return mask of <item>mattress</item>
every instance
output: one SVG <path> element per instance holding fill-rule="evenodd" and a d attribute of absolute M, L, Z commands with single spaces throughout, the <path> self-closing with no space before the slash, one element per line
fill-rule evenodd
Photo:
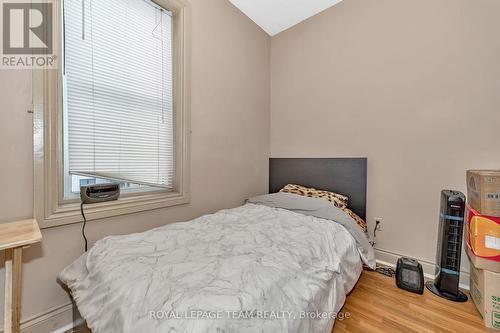
<path fill-rule="evenodd" d="M 107 237 L 98 241 L 92 248 L 64 270 L 58 278 L 69 287 L 81 314 L 94 333 L 179 332 L 199 333 L 204 332 L 270 332 L 331 332 L 336 314 L 343 305 L 346 295 L 354 286 L 360 275 L 364 258 L 360 253 L 360 243 L 344 226 L 331 220 L 298 213 L 285 209 L 258 204 L 248 203 L 240 207 L 224 210 L 186 222 L 170 224 L 141 233 Z"/>

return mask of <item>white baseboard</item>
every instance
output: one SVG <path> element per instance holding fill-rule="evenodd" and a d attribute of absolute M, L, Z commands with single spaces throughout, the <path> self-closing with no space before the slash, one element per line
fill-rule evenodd
<path fill-rule="evenodd" d="M 385 250 L 375 248 L 375 254 L 377 262 L 383 265 L 395 268 L 398 258 L 405 256 L 404 254 L 400 254 Z M 436 264 L 428 261 L 417 258 L 413 258 L 421 262 L 424 273 L 424 277 L 427 279 L 432 280 L 436 277 Z M 460 274 L 460 280 L 459 287 L 466 290 L 469 290 L 469 272 L 461 271 Z"/>
<path fill-rule="evenodd" d="M 23 320 L 21 323 L 21 333 L 62 333 L 72 328 L 73 327 L 72 308 L 72 304 L 70 303 L 64 305 L 58 306 L 36 315 Z"/>
<path fill-rule="evenodd" d="M 73 323 L 70 323 L 66 325 L 57 329 L 56 330 L 51 332 L 52 333 L 64 333 L 68 331 L 73 329 L 74 328 Z"/>

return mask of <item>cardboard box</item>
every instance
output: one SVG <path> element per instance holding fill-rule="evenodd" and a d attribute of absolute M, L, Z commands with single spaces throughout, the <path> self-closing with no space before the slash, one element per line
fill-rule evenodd
<path fill-rule="evenodd" d="M 500 217 L 500 170 L 467 170 L 467 199 L 470 206 L 481 214 L 496 217 Z"/>
<path fill-rule="evenodd" d="M 470 273 L 470 294 L 475 304 L 483 319 L 485 326 L 500 331 L 500 274 L 477 268 L 471 262 Z"/>
<path fill-rule="evenodd" d="M 468 246 L 472 251 L 475 256 L 497 262 L 500 266 L 500 218 L 482 215 L 468 205 L 467 206 L 467 222 L 465 225 L 465 239 Z"/>
<path fill-rule="evenodd" d="M 493 261 L 479 257 L 476 256 L 472 251 L 469 245 L 466 242 L 465 251 L 469 259 L 470 263 L 475 267 L 479 269 L 482 269 L 494 272 L 500 274 L 500 263 L 495 261 Z"/>

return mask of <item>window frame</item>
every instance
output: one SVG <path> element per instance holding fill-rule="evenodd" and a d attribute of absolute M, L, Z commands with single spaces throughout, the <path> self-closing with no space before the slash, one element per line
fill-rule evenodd
<path fill-rule="evenodd" d="M 74 199 L 64 200 L 64 171 L 62 71 L 61 55 L 62 27 L 62 8 L 58 8 L 54 20 L 55 39 L 54 43 L 58 64 L 57 69 L 32 71 L 33 87 L 33 117 L 34 181 L 34 215 L 41 227 L 45 228 L 81 222 L 80 207 L 79 201 Z M 126 193 L 116 201 L 93 204 L 86 206 L 86 216 L 89 221 L 98 219 L 188 203 L 190 198 L 189 192 L 190 184 L 190 151 L 190 31 L 190 3 L 186 0 L 153 0 L 156 4 L 172 12 L 173 24 L 173 87 L 174 133 L 175 179 L 173 191 L 155 190 Z"/>

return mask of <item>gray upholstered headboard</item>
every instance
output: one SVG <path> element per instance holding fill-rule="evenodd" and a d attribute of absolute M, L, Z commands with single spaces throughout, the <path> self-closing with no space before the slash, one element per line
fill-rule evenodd
<path fill-rule="evenodd" d="M 269 193 L 278 192 L 281 188 L 290 183 L 340 193 L 349 197 L 349 208 L 359 216 L 366 220 L 366 201 L 367 179 L 367 158 L 271 158 L 269 164 Z"/>

